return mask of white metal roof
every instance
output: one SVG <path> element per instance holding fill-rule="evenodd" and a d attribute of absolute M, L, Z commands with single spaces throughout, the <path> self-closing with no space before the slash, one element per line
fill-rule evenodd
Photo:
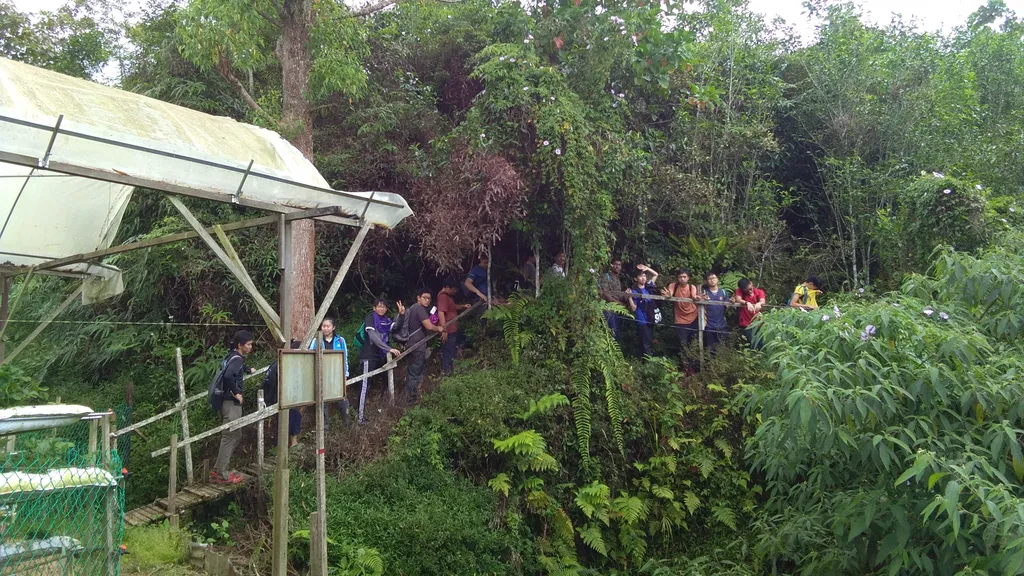
<path fill-rule="evenodd" d="M 164 191 L 281 212 L 331 207 L 357 218 L 391 229 L 412 213 L 403 197 L 390 192 L 334 192 L 313 165 L 294 147 L 275 132 L 223 117 L 218 117 L 139 95 L 0 58 L 0 265 L 29 266 L 110 247 L 135 186 L 145 186 Z M 96 264 L 75 264 L 58 269 L 62 272 L 85 273 L 121 283 L 115 268 Z M 87 289 L 86 302 L 120 290 L 120 286 Z M 344 218 L 327 216 L 322 219 L 346 223 Z"/>

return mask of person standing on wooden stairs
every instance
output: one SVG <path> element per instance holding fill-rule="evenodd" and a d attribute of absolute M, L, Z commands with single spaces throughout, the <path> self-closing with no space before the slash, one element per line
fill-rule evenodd
<path fill-rule="evenodd" d="M 359 358 L 362 366 L 364 376 L 361 386 L 358 409 L 358 422 L 363 425 L 367 422 L 364 413 L 366 395 L 369 382 L 365 375 L 383 366 L 389 353 L 397 357 L 401 352 L 390 345 L 392 329 L 396 326 L 400 326 L 404 323 L 405 308 L 401 301 L 395 302 L 399 313 L 393 320 L 387 316 L 388 311 L 387 302 L 382 298 L 377 298 L 374 303 L 373 311 L 364 319 L 363 325 L 355 339 L 357 344 L 361 346 Z"/>
<path fill-rule="evenodd" d="M 323 350 L 338 350 L 345 351 L 347 360 L 347 346 L 344 338 L 334 333 L 336 324 L 333 318 L 327 317 L 322 321 L 321 328 Z M 338 407 L 341 412 L 342 420 L 345 425 L 349 424 L 350 418 L 348 413 L 349 405 L 347 398 L 344 398 L 338 403 Z M 329 406 L 324 404 L 324 423 L 326 431 L 329 410 Z M 315 337 L 310 343 L 308 350 L 316 350 L 318 341 Z M 349 368 L 347 363 L 345 363 L 344 378 L 347 380 L 349 376 Z M 345 389 L 345 382 L 342 382 L 342 389 Z"/>
<path fill-rule="evenodd" d="M 253 348 L 253 336 L 250 332 L 242 330 L 237 332 L 232 339 L 231 350 L 222 363 L 223 372 L 220 379 L 221 393 L 219 397 L 220 406 L 214 406 L 220 411 L 224 425 L 242 417 L 243 389 L 243 374 L 253 373 L 254 369 L 244 365 L 245 356 L 249 355 Z M 222 431 L 218 454 L 214 469 L 210 475 L 210 482 L 220 484 L 236 484 L 242 481 L 242 477 L 236 472 L 229 471 L 231 457 L 240 439 L 242 433 L 241 429 Z"/>

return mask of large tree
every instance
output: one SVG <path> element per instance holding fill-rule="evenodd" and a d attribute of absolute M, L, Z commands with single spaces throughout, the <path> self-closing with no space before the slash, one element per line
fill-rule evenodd
<path fill-rule="evenodd" d="M 358 95 L 366 85 L 366 74 L 361 61 L 367 50 L 362 25 L 357 19 L 394 4 L 398 0 L 383 0 L 354 11 L 336 0 L 192 0 L 181 13 L 178 27 L 181 54 L 201 68 L 214 69 L 231 85 L 252 111 L 251 120 L 277 129 L 309 159 L 313 160 L 312 117 L 314 105 L 333 94 Z M 291 334 L 302 334 L 313 316 L 314 246 L 314 223 L 309 220 L 297 221 L 293 229 L 290 277 L 292 292 Z M 273 75 L 280 72 L 280 92 L 269 90 L 262 94 L 254 94 L 238 76 L 259 73 Z"/>

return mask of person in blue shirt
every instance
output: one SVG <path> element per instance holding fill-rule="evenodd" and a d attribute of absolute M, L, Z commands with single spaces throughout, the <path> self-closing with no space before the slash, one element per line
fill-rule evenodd
<path fill-rule="evenodd" d="M 489 295 L 488 268 L 489 258 L 485 255 L 481 255 L 478 260 L 478 264 L 471 269 L 463 283 L 463 294 L 471 299 L 473 295 L 486 304 Z M 483 328 L 486 324 L 486 320 L 481 316 L 486 310 L 486 306 L 481 306 L 471 316 L 480 315 L 480 326 Z"/>
<path fill-rule="evenodd" d="M 325 317 L 321 325 L 322 343 L 324 350 L 338 350 L 345 351 L 347 356 L 347 346 L 344 338 L 334 333 L 336 324 L 333 318 Z M 338 403 L 338 407 L 341 412 L 343 423 L 347 425 L 349 422 L 349 403 L 347 398 L 342 400 Z M 308 349 L 314 351 L 317 347 L 317 337 L 310 342 Z M 325 404 L 324 411 L 325 429 L 329 413 L 329 407 Z M 346 361 L 345 368 L 345 378 L 349 378 L 349 368 Z M 345 382 L 342 387 L 344 390 Z"/>
<path fill-rule="evenodd" d="M 645 295 L 657 294 L 657 289 L 655 283 L 659 273 L 643 263 L 636 267 L 638 271 L 635 276 L 635 285 L 628 290 L 637 296 L 630 297 L 627 301 L 630 311 L 635 314 L 638 338 L 640 343 L 639 352 L 639 358 L 653 354 L 653 329 L 655 321 L 654 314 L 654 301 L 643 297 Z"/>
<path fill-rule="evenodd" d="M 705 275 L 704 294 L 704 300 L 723 303 L 704 306 L 705 318 L 704 341 L 708 348 L 713 359 L 716 354 L 716 349 L 728 336 L 728 329 L 726 321 L 726 304 L 730 299 L 730 293 L 719 285 L 719 279 L 716 273 L 710 272 Z"/>

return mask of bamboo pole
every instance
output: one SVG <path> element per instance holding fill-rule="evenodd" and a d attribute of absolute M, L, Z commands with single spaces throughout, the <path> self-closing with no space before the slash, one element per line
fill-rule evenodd
<path fill-rule="evenodd" d="M 193 456 L 192 448 L 189 443 L 190 435 L 190 430 L 183 373 L 181 349 L 176 347 L 176 356 L 175 360 L 178 390 L 179 392 L 179 404 L 181 412 L 181 418 L 182 436 L 187 446 L 185 453 L 186 484 L 190 485 L 194 483 Z"/>

